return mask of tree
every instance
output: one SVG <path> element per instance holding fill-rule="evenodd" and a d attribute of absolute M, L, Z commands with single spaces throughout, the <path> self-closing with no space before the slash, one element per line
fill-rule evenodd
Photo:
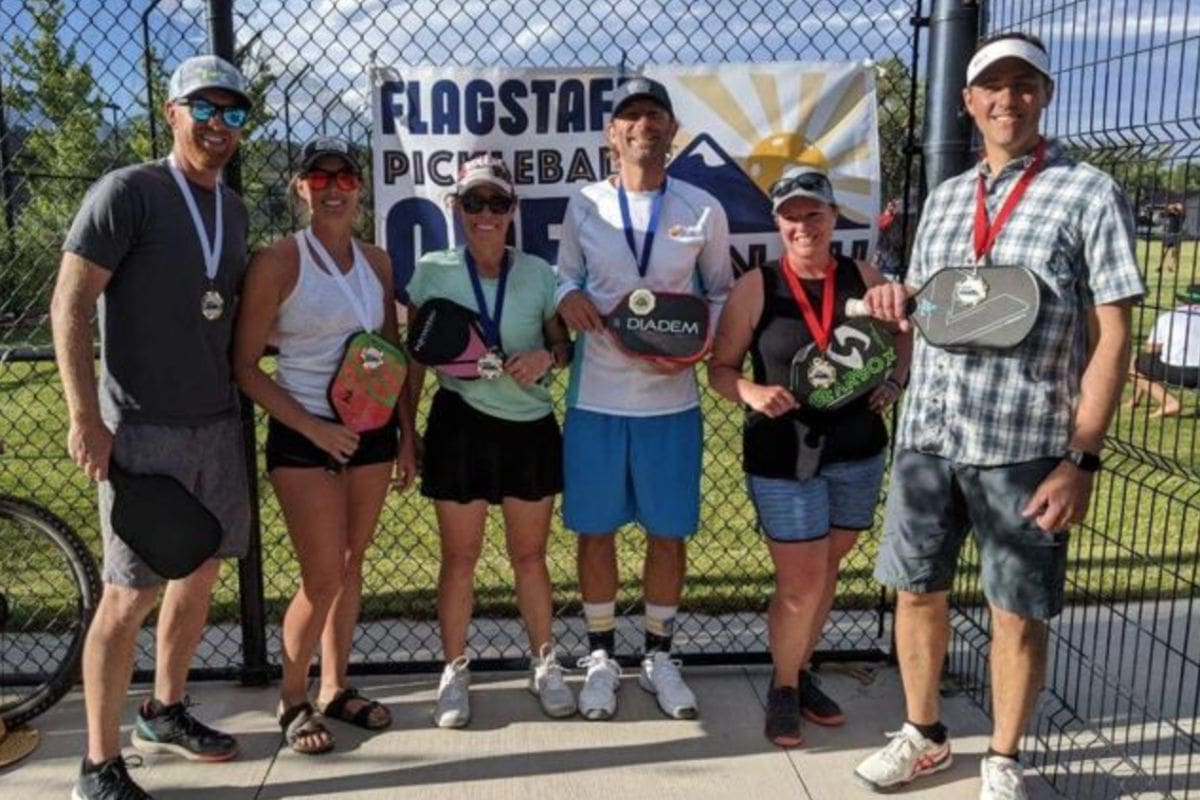
<path fill-rule="evenodd" d="M 0 309 L 24 318 L 44 312 L 59 259 L 59 248 L 85 190 L 104 168 L 105 156 L 98 144 L 102 107 L 95 80 L 88 66 L 79 60 L 75 46 L 63 46 L 57 37 L 64 18 L 63 0 L 31 0 L 26 5 L 34 23 L 28 37 L 16 37 L 12 44 L 13 53 L 4 87 L 4 105 L 24 121 L 19 152 L 14 153 L 19 203 L 13 239 L 16 249 L 8 262 L 0 266 Z"/>

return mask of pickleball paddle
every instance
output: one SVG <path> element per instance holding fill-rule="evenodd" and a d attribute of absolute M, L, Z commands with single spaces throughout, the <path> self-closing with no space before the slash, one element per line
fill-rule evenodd
<path fill-rule="evenodd" d="M 653 292 L 647 289 L 638 289 L 625 296 L 605 318 L 605 323 L 620 348 L 631 356 L 686 364 L 697 362 L 705 356 L 709 342 L 709 306 L 704 299 L 693 294 Z"/>

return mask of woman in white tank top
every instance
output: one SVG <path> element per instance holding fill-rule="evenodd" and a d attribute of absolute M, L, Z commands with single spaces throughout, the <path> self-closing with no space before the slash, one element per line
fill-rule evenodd
<path fill-rule="evenodd" d="M 300 565 L 301 584 L 283 620 L 283 674 L 279 710 L 280 724 L 292 749 L 305 755 L 326 752 L 334 746 L 332 734 L 317 719 L 307 694 L 307 669 L 317 645 L 321 642 L 321 682 L 315 705 L 323 715 L 376 731 L 392 723 L 387 708 L 358 694 L 346 681 L 347 662 L 360 605 L 363 557 L 372 538 L 394 470 L 397 489 L 407 489 L 415 472 L 413 423 L 407 407 L 398 409 L 400 442 L 395 424 L 357 434 L 337 421 L 327 397 L 327 386 L 340 365 L 348 337 L 364 330 L 376 332 L 394 344 L 399 344 L 390 263 L 386 252 L 352 237 L 358 212 L 362 170 L 350 145 L 337 139 L 316 139 L 305 145 L 292 191 L 310 215 L 310 227 L 274 243 L 252 260 L 242 293 L 235 337 L 234 368 L 238 386 L 271 416 L 266 452 L 269 478 L 279 500 Z M 274 380 L 261 369 L 258 361 L 269 343 L 279 350 Z"/>

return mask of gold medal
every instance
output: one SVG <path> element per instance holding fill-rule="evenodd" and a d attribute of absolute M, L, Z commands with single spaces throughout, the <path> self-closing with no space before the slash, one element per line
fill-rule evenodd
<path fill-rule="evenodd" d="M 830 387 L 837 381 L 837 371 L 835 366 L 823 357 L 817 356 L 810 363 L 806 374 L 809 382 L 814 388 L 820 389 Z"/>
<path fill-rule="evenodd" d="M 202 316 L 209 321 L 214 321 L 218 319 L 222 316 L 224 308 L 224 300 L 220 293 L 214 288 L 211 288 L 202 295 L 201 310 Z"/>
<path fill-rule="evenodd" d="M 384 361 L 383 353 L 377 348 L 373 346 L 368 346 L 362 350 L 360 358 L 364 370 L 369 371 L 374 371 L 383 365 Z"/>
<path fill-rule="evenodd" d="M 653 311 L 656 305 L 656 298 L 652 291 L 644 288 L 633 291 L 629 296 L 628 301 L 628 305 L 631 312 L 639 316 L 643 316 L 648 314 Z"/>
<path fill-rule="evenodd" d="M 970 308 L 976 306 L 988 296 L 989 287 L 985 280 L 976 273 L 962 278 L 957 282 L 954 288 L 954 295 L 956 302 L 965 307 Z"/>
<path fill-rule="evenodd" d="M 479 358 L 477 365 L 477 372 L 480 378 L 487 380 L 493 380 L 500 377 L 503 373 L 504 369 L 504 361 L 502 356 L 497 350 L 491 350 Z"/>

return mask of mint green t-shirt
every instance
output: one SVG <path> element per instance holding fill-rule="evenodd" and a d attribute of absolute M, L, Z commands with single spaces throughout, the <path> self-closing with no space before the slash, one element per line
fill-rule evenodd
<path fill-rule="evenodd" d="M 542 324 L 555 314 L 556 277 L 551 266 L 538 257 L 509 248 L 511 263 L 502 318 L 500 324 L 503 351 L 510 356 L 522 351 L 546 348 Z M 438 373 L 439 386 L 458 394 L 471 406 L 480 412 L 511 421 L 527 421 L 541 418 L 553 412 L 548 388 L 538 383 L 522 385 L 506 374 L 493 380 L 463 380 Z M 418 262 L 407 288 L 411 303 L 417 308 L 430 298 L 448 299 L 466 308 L 479 311 L 461 248 L 426 253 Z M 481 283 L 489 311 L 494 312 L 498 279 L 482 278 Z"/>

